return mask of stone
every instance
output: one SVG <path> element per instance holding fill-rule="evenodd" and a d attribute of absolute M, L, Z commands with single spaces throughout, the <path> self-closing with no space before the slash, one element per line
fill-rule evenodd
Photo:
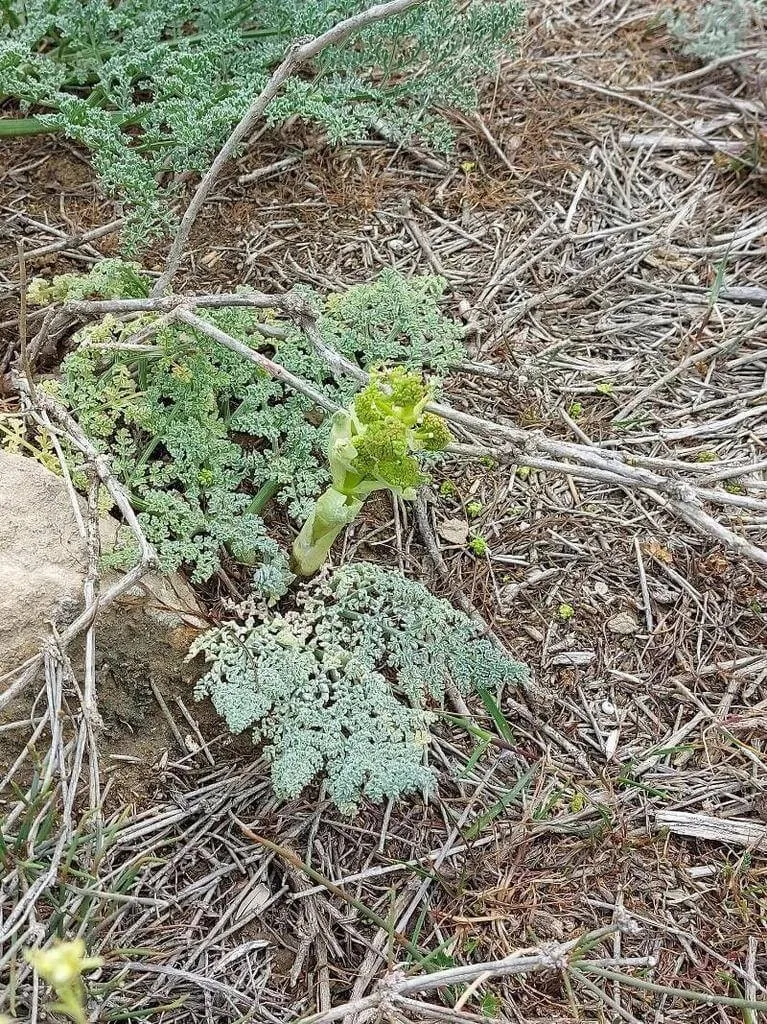
<path fill-rule="evenodd" d="M 52 624 L 60 631 L 75 619 L 84 606 L 83 585 L 87 569 L 87 549 L 76 520 L 64 480 L 30 458 L 0 451 L 0 678 L 37 653 L 45 639 L 50 636 Z M 179 661 L 195 631 L 206 626 L 192 590 L 180 576 L 165 578 L 152 573 L 99 615 L 97 638 L 125 632 L 131 622 L 140 633 L 152 633 Z M 109 515 L 101 523 L 102 546 L 108 547 L 120 524 Z M 115 573 L 104 573 L 99 584 L 104 590 L 119 578 Z"/>
<path fill-rule="evenodd" d="M 635 616 L 629 612 L 620 612 L 609 619 L 607 623 L 607 627 L 609 631 L 615 634 L 628 636 L 636 634 L 640 631 L 640 626 Z"/>
<path fill-rule="evenodd" d="M 441 522 L 438 526 L 438 532 L 441 537 L 449 543 L 461 546 L 465 545 L 468 537 L 469 529 L 468 524 L 465 520 L 459 519 L 448 519 Z"/>

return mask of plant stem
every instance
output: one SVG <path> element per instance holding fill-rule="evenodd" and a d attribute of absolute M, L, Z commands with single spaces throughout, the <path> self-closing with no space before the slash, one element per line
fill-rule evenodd
<path fill-rule="evenodd" d="M 334 542 L 344 528 L 354 520 L 363 506 L 363 501 L 347 495 L 333 487 L 329 487 L 319 498 L 293 544 L 291 561 L 294 573 L 306 577 L 314 575 L 326 560 Z"/>
<path fill-rule="evenodd" d="M 246 514 L 260 514 L 266 506 L 272 499 L 279 489 L 280 485 L 279 481 L 275 480 L 267 480 L 261 487 L 248 506 L 246 510 Z"/>
<path fill-rule="evenodd" d="M 277 480 L 268 480 L 261 487 L 247 507 L 245 513 L 247 515 L 258 515 L 274 496 L 280 485 Z M 248 566 L 254 566 L 259 563 L 260 557 L 257 551 L 247 549 L 228 542 L 226 547 L 230 554 L 239 562 Z"/>
<path fill-rule="evenodd" d="M 36 117 L 28 118 L 0 118 L 0 138 L 7 137 L 14 138 L 49 133 L 57 133 L 63 130 L 58 126 L 53 126 L 43 123 Z"/>
<path fill-rule="evenodd" d="M 620 984 L 650 992 L 669 996 L 673 998 L 710 1005 L 726 1006 L 763 1012 L 767 1010 L 767 1001 L 751 1000 L 740 997 L 730 997 L 697 990 L 678 988 L 653 983 L 641 978 L 630 976 L 606 969 L 593 966 L 583 961 L 575 961 L 574 966 L 581 972 L 586 972 L 608 980 L 618 981 Z"/>

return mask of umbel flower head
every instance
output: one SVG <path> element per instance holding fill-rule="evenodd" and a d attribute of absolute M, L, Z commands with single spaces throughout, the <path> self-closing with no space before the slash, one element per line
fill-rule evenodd
<path fill-rule="evenodd" d="M 418 487 L 428 479 L 422 472 L 417 457 L 418 452 L 444 450 L 452 439 L 448 425 L 438 416 L 424 411 L 434 392 L 420 374 L 398 367 L 387 370 L 374 370 L 365 389 L 356 395 L 350 406 L 334 414 L 327 453 L 333 483 L 318 500 L 293 546 L 293 565 L 298 574 L 308 576 L 317 571 L 326 559 L 334 541 L 343 528 L 355 519 L 368 495 L 377 490 L 387 489 L 409 500 L 414 498 Z"/>
<path fill-rule="evenodd" d="M 86 1017 L 82 979 L 82 972 L 100 967 L 104 961 L 99 957 L 90 957 L 86 955 L 85 942 L 81 938 L 71 941 L 60 941 L 45 949 L 30 949 L 25 951 L 25 958 L 45 981 L 52 987 L 59 998 L 50 1008 L 67 1016 L 77 1024 L 86 1024 Z"/>

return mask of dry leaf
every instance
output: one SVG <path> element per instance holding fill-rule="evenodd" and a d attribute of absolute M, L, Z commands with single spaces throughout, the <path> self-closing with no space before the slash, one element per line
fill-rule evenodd
<path fill-rule="evenodd" d="M 635 616 L 628 612 L 620 612 L 609 619 L 607 623 L 608 630 L 613 633 L 626 636 L 633 635 L 639 632 L 640 628 L 639 624 Z"/>
<path fill-rule="evenodd" d="M 239 921 L 256 914 L 261 911 L 271 897 L 271 890 L 265 883 L 258 883 L 251 892 L 247 893 L 243 896 L 239 905 L 234 915 L 234 920 Z"/>
<path fill-rule="evenodd" d="M 645 553 L 667 564 L 672 564 L 674 559 L 672 553 L 655 540 L 650 540 L 644 547 Z"/>
<path fill-rule="evenodd" d="M 449 519 L 443 521 L 438 527 L 438 532 L 441 537 L 449 543 L 461 546 L 465 545 L 468 537 L 469 527 L 467 521 L 460 519 Z"/>

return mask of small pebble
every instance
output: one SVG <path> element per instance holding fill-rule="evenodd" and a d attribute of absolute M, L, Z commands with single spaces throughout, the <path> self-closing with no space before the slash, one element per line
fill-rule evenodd
<path fill-rule="evenodd" d="M 631 613 L 625 612 L 621 612 L 609 619 L 607 623 L 607 627 L 610 632 L 621 635 L 634 635 L 640 631 L 640 627 L 638 621 Z"/>

